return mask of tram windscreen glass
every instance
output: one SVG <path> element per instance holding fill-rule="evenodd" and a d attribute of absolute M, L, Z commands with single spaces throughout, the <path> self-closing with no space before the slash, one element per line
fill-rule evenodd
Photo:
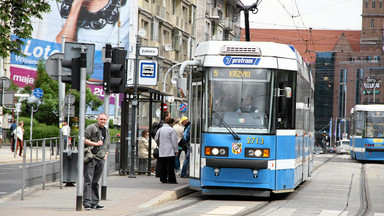
<path fill-rule="evenodd" d="M 383 138 L 384 124 L 384 112 L 382 111 L 370 111 L 372 112 L 367 112 L 365 113 L 366 117 L 365 123 L 366 121 L 365 130 L 365 137 L 370 138 Z"/>
<path fill-rule="evenodd" d="M 207 117 L 208 121 L 206 130 L 214 132 L 228 132 L 224 124 L 225 123 L 236 132 L 243 133 L 268 133 L 270 129 L 270 125 L 269 121 L 270 117 L 271 98 L 271 70 L 264 69 L 244 68 L 210 68 L 207 74 L 208 78 L 207 89 Z M 220 116 L 224 123 L 211 113 L 214 111 Z"/>

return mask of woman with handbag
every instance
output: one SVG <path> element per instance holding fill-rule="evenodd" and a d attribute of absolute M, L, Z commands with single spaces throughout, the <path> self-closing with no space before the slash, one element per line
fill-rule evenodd
<path fill-rule="evenodd" d="M 176 132 L 173 128 L 174 118 L 169 118 L 165 120 L 165 121 L 163 126 L 158 130 L 156 134 L 155 139 L 159 147 L 159 156 L 158 160 L 159 162 L 160 178 L 160 182 L 164 183 L 177 184 L 176 177 L 174 170 L 175 166 L 175 158 L 178 153 L 178 147 L 177 136 Z"/>

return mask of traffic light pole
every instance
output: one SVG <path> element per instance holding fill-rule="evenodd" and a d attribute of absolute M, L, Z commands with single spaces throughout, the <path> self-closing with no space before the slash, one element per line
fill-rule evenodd
<path fill-rule="evenodd" d="M 58 58 L 57 60 L 58 79 L 58 84 L 59 104 L 58 114 L 59 116 L 59 138 L 60 158 L 60 189 L 64 188 L 63 187 L 63 159 L 62 161 L 63 156 L 63 152 L 64 148 L 63 147 L 62 124 L 64 116 L 63 112 L 65 88 L 65 84 L 62 81 L 62 76 L 61 78 L 62 72 L 62 59 Z M 62 51 L 64 54 L 65 46 L 65 35 L 62 35 Z"/>
<path fill-rule="evenodd" d="M 137 36 L 136 41 L 136 55 L 135 64 L 136 72 L 134 76 L 134 91 L 133 98 L 131 106 L 132 104 L 131 133 L 131 164 L 129 178 L 137 178 L 134 174 L 134 167 L 135 157 L 134 159 L 135 153 L 136 140 L 137 128 L 137 114 L 138 98 L 138 90 L 137 86 L 138 82 L 138 76 L 139 72 L 138 65 L 139 58 L 138 60 L 139 54 L 140 40 L 139 36 Z"/>
<path fill-rule="evenodd" d="M 102 172 L 101 189 L 101 200 L 106 200 L 107 188 L 107 184 L 108 162 L 107 164 L 108 158 L 107 156 L 107 161 L 104 163 L 103 174 Z M 110 92 L 108 91 L 104 91 L 104 112 L 107 116 L 108 122 L 107 120 L 107 124 L 103 127 L 109 128 L 109 110 Z M 111 44 L 106 44 L 106 48 L 105 57 L 107 62 L 111 62 Z M 116 100 L 115 102 L 115 107 L 116 105 Z"/>
<path fill-rule="evenodd" d="M 78 179 L 77 190 L 76 207 L 76 211 L 82 211 L 83 191 L 83 181 L 84 159 L 84 154 L 82 154 L 84 151 L 85 124 L 85 119 L 86 97 L 86 59 L 85 46 L 82 46 L 81 50 L 80 59 L 80 90 L 79 113 L 79 134 L 78 153 L 79 151 L 78 158 Z"/>

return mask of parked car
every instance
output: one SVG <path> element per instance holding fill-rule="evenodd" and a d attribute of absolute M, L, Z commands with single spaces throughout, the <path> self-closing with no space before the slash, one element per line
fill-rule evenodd
<path fill-rule="evenodd" d="M 336 153 L 339 154 L 349 154 L 350 152 L 350 140 L 340 140 L 336 142 Z"/>
<path fill-rule="evenodd" d="M 316 154 L 322 154 L 323 152 L 323 151 L 322 147 L 318 146 L 315 146 L 314 149 L 313 153 Z"/>
<path fill-rule="evenodd" d="M 336 153 L 336 147 L 332 146 L 328 147 L 327 148 L 327 153 Z"/>

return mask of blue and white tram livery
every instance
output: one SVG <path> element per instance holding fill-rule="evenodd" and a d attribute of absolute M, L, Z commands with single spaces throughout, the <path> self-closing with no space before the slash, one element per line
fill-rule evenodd
<path fill-rule="evenodd" d="M 186 66 L 196 66 L 189 92 L 190 116 L 192 125 L 191 140 L 190 169 L 190 188 L 201 190 L 203 195 L 229 195 L 268 196 L 272 193 L 280 193 L 291 192 L 311 175 L 313 167 L 314 123 L 314 85 L 312 77 L 300 55 L 294 47 L 289 45 L 267 42 L 209 41 L 198 44 L 195 57 L 192 61 L 183 62 L 179 73 L 183 73 Z"/>
<path fill-rule="evenodd" d="M 361 105 L 359 104 L 354 106 L 351 110 L 351 126 L 350 149 L 351 157 L 357 160 L 364 161 L 384 161 L 384 138 L 383 134 L 384 126 L 384 105 L 370 104 L 372 105 Z"/>

